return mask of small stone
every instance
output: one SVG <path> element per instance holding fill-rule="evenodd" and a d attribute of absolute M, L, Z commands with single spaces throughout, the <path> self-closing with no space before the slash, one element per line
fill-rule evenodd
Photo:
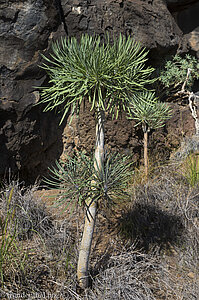
<path fill-rule="evenodd" d="M 193 272 L 189 272 L 187 276 L 192 279 L 196 278 L 195 277 L 195 274 Z"/>

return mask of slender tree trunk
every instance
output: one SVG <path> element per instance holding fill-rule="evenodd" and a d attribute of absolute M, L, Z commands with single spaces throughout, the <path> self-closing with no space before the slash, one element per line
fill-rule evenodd
<path fill-rule="evenodd" d="M 77 277 L 79 285 L 83 290 L 88 286 L 88 269 L 89 259 L 92 241 L 95 223 L 96 214 L 97 208 L 97 201 L 93 201 L 93 199 L 87 199 L 86 203 L 88 208 L 86 214 L 83 235 L 80 247 L 78 263 L 77 270 Z M 96 130 L 96 138 L 95 159 L 94 166 L 96 170 L 101 169 L 103 164 L 104 156 L 104 111 L 98 111 Z"/>
<path fill-rule="evenodd" d="M 144 132 L 144 161 L 145 173 L 147 179 L 148 177 L 148 132 L 146 132 L 148 131 Z"/>
<path fill-rule="evenodd" d="M 148 138 L 149 126 L 148 128 L 147 124 L 143 123 L 142 126 L 143 131 L 144 135 L 143 143 L 144 145 L 144 161 L 145 175 L 147 179 L 148 177 Z"/>

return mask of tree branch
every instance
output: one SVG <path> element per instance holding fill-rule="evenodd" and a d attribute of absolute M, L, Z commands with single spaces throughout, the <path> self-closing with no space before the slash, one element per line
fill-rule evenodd
<path fill-rule="evenodd" d="M 192 70 L 191 68 L 188 68 L 186 78 L 184 83 L 183 84 L 181 91 L 183 93 L 185 91 L 185 87 L 189 78 L 189 76 Z"/>

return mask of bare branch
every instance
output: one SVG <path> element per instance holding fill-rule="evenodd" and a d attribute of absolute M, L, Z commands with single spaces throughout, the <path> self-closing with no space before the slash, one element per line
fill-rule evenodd
<path fill-rule="evenodd" d="M 184 92 L 185 91 L 185 87 L 189 78 L 189 76 L 192 70 L 191 68 L 188 68 L 186 77 L 185 82 L 184 82 L 182 87 L 181 92 Z"/>

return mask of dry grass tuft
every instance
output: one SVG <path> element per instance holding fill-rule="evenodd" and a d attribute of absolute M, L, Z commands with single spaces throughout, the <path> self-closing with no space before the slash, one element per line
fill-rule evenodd
<path fill-rule="evenodd" d="M 52 227 L 52 221 L 49 215 L 47 214 L 45 205 L 40 199 L 36 197 L 35 193 L 38 189 L 38 186 L 36 185 L 27 188 L 22 184 L 17 181 L 12 181 L 8 184 L 5 184 L 2 193 L 1 191 L 0 208 L 2 214 L 5 214 L 7 209 L 6 199 L 7 199 L 9 195 L 11 190 L 13 190 L 12 197 L 10 205 L 14 208 L 15 212 L 15 217 L 17 221 L 17 236 L 19 240 L 23 240 L 30 239 L 34 234 L 36 232 L 42 236 L 48 235 L 49 231 Z"/>

